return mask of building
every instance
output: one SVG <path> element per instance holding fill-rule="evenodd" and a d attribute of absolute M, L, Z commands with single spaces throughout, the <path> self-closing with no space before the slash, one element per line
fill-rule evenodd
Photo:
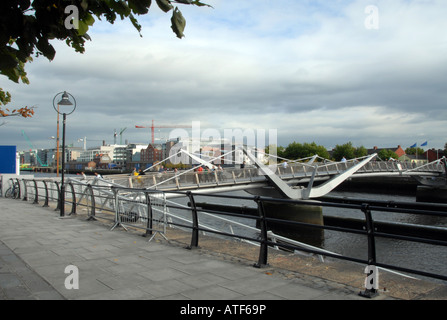
<path fill-rule="evenodd" d="M 427 159 L 422 156 L 424 155 L 417 155 L 419 156 L 406 154 L 398 158 L 399 161 L 406 162 L 410 162 L 416 165 L 416 166 L 420 166 L 425 164 L 427 163 Z"/>
<path fill-rule="evenodd" d="M 148 144 L 131 143 L 127 145 L 126 170 L 132 170 L 135 168 L 140 169 L 143 165 L 141 162 L 141 150 L 147 149 Z"/>
<path fill-rule="evenodd" d="M 107 154 L 110 158 L 114 158 L 113 157 L 114 146 L 103 146 L 105 145 L 98 147 L 90 148 L 84 151 L 82 151 L 77 159 L 78 162 L 88 162 L 92 161 L 96 158 L 101 155 Z"/>
<path fill-rule="evenodd" d="M 396 147 L 386 148 L 379 148 L 376 146 L 375 145 L 372 149 L 368 149 L 368 155 L 370 155 L 374 153 L 378 153 L 382 150 L 390 150 L 396 153 L 397 157 L 399 158 L 404 155 L 406 154 L 402 147 L 399 144 L 396 149 Z"/>
<path fill-rule="evenodd" d="M 127 153 L 128 148 L 127 145 L 116 145 L 113 151 L 113 155 L 112 162 L 116 164 L 116 166 L 120 168 L 124 168 L 126 165 L 127 160 L 127 156 L 128 152 Z"/>
<path fill-rule="evenodd" d="M 440 149 L 436 150 L 433 148 L 434 149 L 429 149 L 420 157 L 422 157 L 428 160 L 428 162 L 432 162 L 437 160 L 440 159 L 445 156 L 445 154 L 444 150 Z"/>
<path fill-rule="evenodd" d="M 164 149 L 162 145 L 158 144 L 152 145 L 150 143 L 146 149 L 142 149 L 140 153 L 140 162 L 150 166 L 165 159 Z"/>

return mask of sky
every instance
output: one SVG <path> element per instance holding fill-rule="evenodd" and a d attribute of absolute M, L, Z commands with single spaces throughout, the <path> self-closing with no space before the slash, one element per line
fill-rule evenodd
<path fill-rule="evenodd" d="M 314 142 L 329 149 L 350 142 L 355 146 L 390 148 L 418 146 L 427 141 L 427 148 L 444 148 L 447 138 L 447 0 L 260 0 L 254 1 L 222 0 L 207 0 L 214 8 L 179 5 L 186 22 L 185 37 L 179 40 L 170 28 L 171 13 L 165 14 L 154 3 L 147 15 L 137 17 L 142 27 L 142 38 L 129 21 L 117 21 L 114 25 L 98 20 L 88 31 L 92 41 L 87 41 L 85 54 L 77 53 L 62 41 L 52 41 L 57 53 L 52 62 L 40 56 L 25 67 L 31 84 L 16 84 L 0 75 L 0 87 L 12 94 L 12 102 L 8 106 L 35 106 L 35 115 L 31 118 L 8 117 L 0 119 L 0 145 L 16 145 L 19 150 L 29 150 L 30 144 L 35 148 L 54 148 L 58 116 L 53 107 L 53 99 L 59 92 L 68 91 L 76 100 L 76 110 L 66 118 L 66 144 L 83 147 L 82 139 L 86 137 L 88 147 L 114 143 L 114 133 L 126 128 L 122 135 L 123 142 L 148 144 L 151 140 L 150 128 L 140 129 L 134 126 L 150 126 L 153 119 L 155 126 L 192 126 L 193 121 L 199 121 L 201 130 L 214 129 L 222 133 L 224 129 L 261 130 L 275 130 L 277 144 L 286 147 L 290 142 L 309 143 Z M 166 139 L 173 129 L 156 129 L 155 139 Z M 22 134 L 23 129 L 30 143 Z"/>

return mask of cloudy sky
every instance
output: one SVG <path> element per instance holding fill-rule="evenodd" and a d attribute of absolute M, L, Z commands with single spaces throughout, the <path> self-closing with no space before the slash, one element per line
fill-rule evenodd
<path fill-rule="evenodd" d="M 0 119 L 0 145 L 17 145 L 19 150 L 30 149 L 22 133 L 23 129 L 36 148 L 54 148 L 57 116 L 52 104 L 54 95 L 66 90 L 76 98 L 78 108 L 67 119 L 66 143 L 81 147 L 80 138 L 87 137 L 87 147 L 114 142 L 114 132 L 125 128 L 122 138 L 134 143 L 150 143 L 150 129 L 136 129 L 135 125 L 172 125 L 191 125 L 193 121 L 200 121 L 201 130 L 212 128 L 220 131 L 225 129 L 276 130 L 279 145 L 286 146 L 291 142 L 314 142 L 329 148 L 351 141 L 354 146 L 404 147 L 428 141 L 428 147 L 443 148 L 447 140 L 447 0 L 263 0 L 251 1 L 229 0 L 207 0 L 214 8 L 180 6 L 187 23 L 184 39 L 177 39 L 169 26 L 171 13 L 165 14 L 154 4 L 148 15 L 138 18 L 143 27 L 141 38 L 129 21 L 115 23 L 97 22 L 88 31 L 93 41 L 87 42 L 85 55 L 76 53 L 62 42 L 53 42 L 58 54 L 52 62 L 40 56 L 27 66 L 30 85 L 17 85 L 1 76 L 0 87 L 12 93 L 13 101 L 9 106 L 36 106 L 36 115 L 30 119 L 12 117 Z M 168 137 L 170 129 L 156 129 L 156 138 Z"/>

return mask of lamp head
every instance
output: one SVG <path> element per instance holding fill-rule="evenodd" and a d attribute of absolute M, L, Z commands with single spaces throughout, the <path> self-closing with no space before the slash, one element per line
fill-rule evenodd
<path fill-rule="evenodd" d="M 73 103 L 69 100 L 69 96 L 65 90 L 63 94 L 62 93 L 62 97 L 61 99 L 58 103 L 58 105 L 73 105 Z"/>

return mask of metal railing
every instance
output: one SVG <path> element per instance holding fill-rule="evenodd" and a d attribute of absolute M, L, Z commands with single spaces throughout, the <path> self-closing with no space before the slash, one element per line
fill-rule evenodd
<path fill-rule="evenodd" d="M 113 223 L 112 231 L 116 226 L 139 228 L 144 229 L 145 235 L 152 238 L 158 233 L 165 237 L 167 226 L 189 230 L 191 234 L 189 249 L 198 248 L 200 240 L 200 233 L 209 233 L 219 236 L 236 238 L 259 246 L 258 259 L 254 266 L 261 267 L 268 264 L 269 248 L 276 248 L 292 251 L 296 251 L 350 261 L 389 270 L 413 274 L 440 280 L 447 281 L 447 275 L 430 272 L 384 263 L 377 259 L 376 238 L 382 238 L 421 243 L 436 246 L 447 246 L 447 237 L 431 236 L 429 232 L 410 234 L 402 234 L 378 230 L 372 212 L 376 211 L 421 216 L 435 216 L 447 219 L 447 205 L 443 205 L 365 200 L 347 203 L 339 202 L 277 199 L 254 196 L 247 197 L 212 194 L 201 194 L 190 192 L 174 191 L 167 193 L 153 190 L 124 187 L 109 181 L 98 179 L 86 182 L 76 179 L 69 179 L 66 197 L 66 205 L 71 205 L 71 214 L 76 214 L 80 207 L 86 208 L 88 220 L 105 219 Z M 268 227 L 273 223 L 305 227 L 317 230 L 327 230 L 365 236 L 367 245 L 367 259 L 346 256 L 276 235 Z M 320 225 L 274 218 L 267 214 L 264 206 L 266 202 L 278 204 L 282 203 L 324 207 L 332 207 L 348 209 L 361 214 L 361 228 L 327 225 Z M 58 204 L 60 193 L 58 182 L 52 179 L 18 179 L 12 183 L 19 189 L 16 198 L 39 204 L 43 199 L 45 207 L 51 201 Z M 196 203 L 197 196 L 228 201 L 245 201 L 254 204 L 255 215 L 240 214 L 226 210 L 213 210 L 200 208 Z M 226 232 L 223 227 L 216 227 L 216 220 L 226 226 L 231 225 Z M 447 228 L 436 228 L 440 230 L 447 235 Z M 252 223 L 238 222 L 238 218 Z"/>
<path fill-rule="evenodd" d="M 266 182 L 267 180 L 262 172 L 254 167 L 248 167 L 244 169 L 230 168 L 211 170 L 206 169 L 200 172 L 189 170 L 178 172 L 148 172 L 144 175 L 135 176 L 127 174 L 108 175 L 107 179 L 122 186 L 133 188 L 146 188 L 157 190 L 171 191 L 173 190 L 184 191 L 196 188 L 222 187 L 226 186 L 243 185 L 258 182 Z M 341 173 L 351 168 L 358 163 L 361 158 L 340 162 L 318 163 L 309 164 L 298 162 L 289 162 L 285 168 L 279 163 L 276 169 L 276 173 L 281 179 L 286 180 L 311 178 L 313 175 L 317 178 L 327 178 Z M 397 173 L 401 174 L 438 175 L 445 173 L 445 167 L 441 161 L 434 162 L 420 166 L 410 162 L 386 161 L 371 161 L 358 170 L 356 175 Z"/>

